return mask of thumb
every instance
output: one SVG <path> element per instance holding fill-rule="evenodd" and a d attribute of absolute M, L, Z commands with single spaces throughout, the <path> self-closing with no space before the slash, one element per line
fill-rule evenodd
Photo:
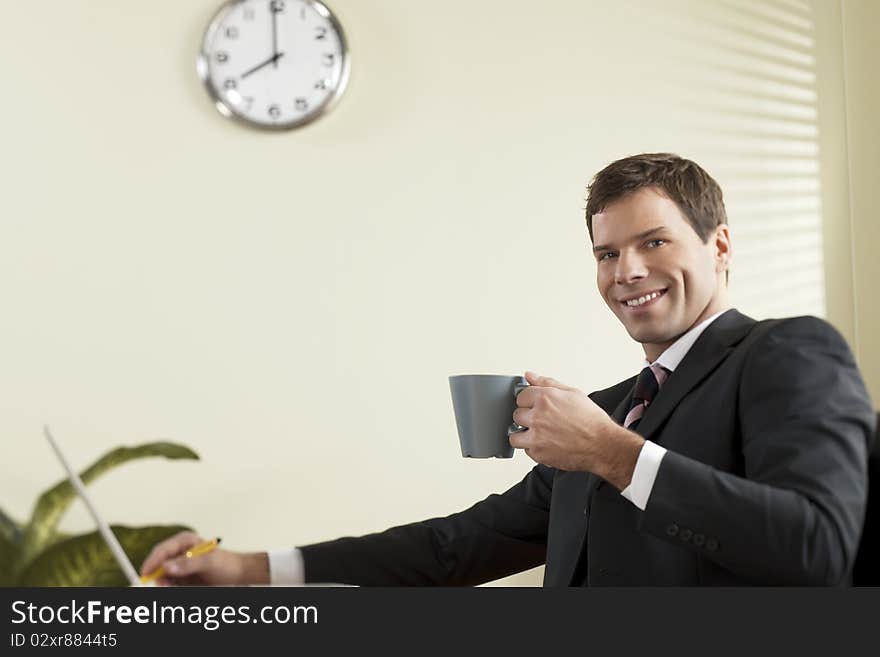
<path fill-rule="evenodd" d="M 540 376 L 535 373 L 527 370 L 525 373 L 526 380 L 532 385 L 542 387 L 551 387 L 564 390 L 570 390 L 570 387 L 550 377 Z"/>

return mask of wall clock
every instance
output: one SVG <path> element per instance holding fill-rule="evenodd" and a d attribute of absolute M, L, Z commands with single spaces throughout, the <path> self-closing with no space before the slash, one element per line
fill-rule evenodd
<path fill-rule="evenodd" d="M 221 6 L 206 30 L 197 63 L 197 70 L 220 113 L 240 123 L 261 129 L 278 130 L 297 128 L 314 120 L 328 111 L 340 97 L 346 87 L 349 71 L 349 54 L 342 26 L 327 6 L 318 0 L 231 0 Z"/>

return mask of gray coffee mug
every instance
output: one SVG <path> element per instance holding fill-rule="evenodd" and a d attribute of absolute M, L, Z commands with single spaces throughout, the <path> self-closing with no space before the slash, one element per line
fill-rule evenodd
<path fill-rule="evenodd" d="M 512 422 L 513 413 L 516 408 L 516 395 L 529 384 L 524 377 L 499 375 L 458 375 L 449 377 L 449 382 L 461 449 L 463 457 L 486 458 L 511 458 L 515 449 L 509 443 L 509 435 L 527 429 Z"/>

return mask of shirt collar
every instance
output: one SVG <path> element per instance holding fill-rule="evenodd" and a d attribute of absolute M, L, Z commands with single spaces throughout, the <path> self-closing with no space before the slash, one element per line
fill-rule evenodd
<path fill-rule="evenodd" d="M 711 316 L 692 328 L 682 335 L 659 356 L 654 363 L 658 364 L 673 373 L 680 363 L 705 329 L 721 315 L 730 309 L 725 309 Z M 643 367 L 651 365 L 650 361 L 644 360 Z"/>

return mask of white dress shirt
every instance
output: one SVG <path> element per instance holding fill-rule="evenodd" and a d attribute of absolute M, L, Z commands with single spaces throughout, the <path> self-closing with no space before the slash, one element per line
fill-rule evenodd
<path fill-rule="evenodd" d="M 620 493 L 643 511 L 646 506 L 661 462 L 667 450 L 653 442 L 646 440 L 637 460 L 630 485 Z M 271 585 L 300 585 L 305 583 L 303 558 L 299 548 L 282 548 L 268 551 L 268 556 Z M 671 372 L 675 370 L 704 330 L 725 311 L 721 311 L 710 317 L 691 329 L 680 337 L 657 358 L 656 362 Z M 645 359 L 643 366 L 652 365 Z"/>

